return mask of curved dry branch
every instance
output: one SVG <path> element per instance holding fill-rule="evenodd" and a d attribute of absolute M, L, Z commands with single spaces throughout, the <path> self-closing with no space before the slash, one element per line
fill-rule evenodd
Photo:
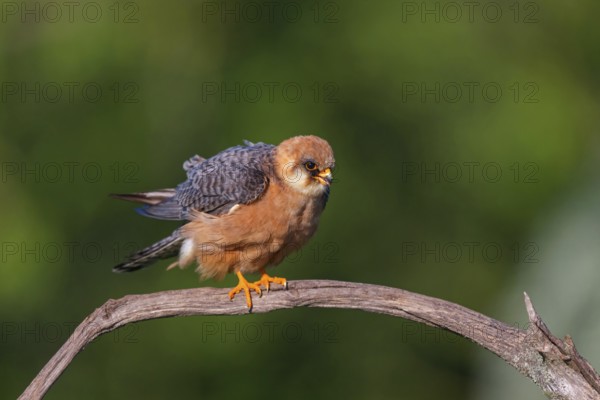
<path fill-rule="evenodd" d="M 398 289 L 370 284 L 320 280 L 290 281 L 288 290 L 273 290 L 261 298 L 254 299 L 253 313 L 263 313 L 280 309 L 300 307 L 317 307 L 354 309 L 400 317 L 450 331 L 469 339 L 497 355 L 531 379 L 552 399 L 600 399 L 600 377 L 587 361 L 579 355 L 570 337 L 561 340 L 552 335 L 536 312 L 525 293 L 525 301 L 530 323 L 528 330 L 520 330 L 454 303 Z M 226 301 L 227 289 L 199 288 L 138 295 L 129 295 L 117 300 L 109 300 L 85 319 L 75 330 L 67 341 L 44 367 L 22 394 L 20 399 L 41 399 L 70 363 L 79 351 L 100 335 L 130 323 L 157 318 L 199 315 L 236 315 L 248 313 L 243 296 L 239 296 L 232 302 Z"/>

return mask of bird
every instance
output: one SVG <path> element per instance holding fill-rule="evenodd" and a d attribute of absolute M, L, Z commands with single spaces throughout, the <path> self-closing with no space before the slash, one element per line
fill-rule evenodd
<path fill-rule="evenodd" d="M 167 269 L 183 268 L 195 262 L 201 279 L 221 279 L 229 273 L 237 274 L 238 284 L 227 293 L 231 301 L 237 293 L 244 292 L 248 310 L 252 310 L 252 290 L 260 297 L 264 287 L 268 292 L 271 284 L 278 284 L 287 289 L 287 279 L 268 275 L 266 268 L 278 265 L 290 254 L 300 249 L 315 233 L 329 197 L 335 165 L 333 150 L 326 140 L 314 135 L 290 137 L 277 145 L 249 142 L 228 148 L 207 159 L 196 154 L 182 164 L 188 179 L 173 188 L 127 194 L 111 194 L 112 197 L 143 204 L 135 211 L 144 216 L 157 219 L 186 221 L 183 225 L 161 240 L 131 255 L 122 263 L 112 269 L 116 272 L 130 272 L 146 267 L 158 260 L 178 257 Z M 260 280 L 249 282 L 244 274 L 260 273 Z"/>

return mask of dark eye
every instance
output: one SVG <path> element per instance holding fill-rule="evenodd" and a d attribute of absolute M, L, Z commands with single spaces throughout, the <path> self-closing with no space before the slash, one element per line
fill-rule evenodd
<path fill-rule="evenodd" d="M 317 169 L 317 165 L 314 162 L 310 161 L 306 161 L 304 165 L 307 170 L 310 171 L 314 171 Z"/>

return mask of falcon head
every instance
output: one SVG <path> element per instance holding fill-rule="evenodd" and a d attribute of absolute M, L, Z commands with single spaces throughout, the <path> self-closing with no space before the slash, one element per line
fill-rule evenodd
<path fill-rule="evenodd" d="M 332 180 L 332 170 L 334 169 L 335 163 L 333 152 L 328 142 L 316 136 L 297 136 L 284 141 L 276 147 L 274 158 L 276 168 L 275 175 L 291 188 L 305 195 L 313 197 L 317 197 L 327 193 Z"/>

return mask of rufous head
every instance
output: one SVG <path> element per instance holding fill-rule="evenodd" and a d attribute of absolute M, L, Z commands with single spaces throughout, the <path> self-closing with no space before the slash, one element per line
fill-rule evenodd
<path fill-rule="evenodd" d="M 293 137 L 284 141 L 278 145 L 275 151 L 275 157 L 276 175 L 286 184 L 293 189 L 306 195 L 311 196 L 320 196 L 327 192 L 332 181 L 332 172 L 335 166 L 335 162 L 332 148 L 326 140 L 312 135 L 307 136 L 299 136 Z"/>

